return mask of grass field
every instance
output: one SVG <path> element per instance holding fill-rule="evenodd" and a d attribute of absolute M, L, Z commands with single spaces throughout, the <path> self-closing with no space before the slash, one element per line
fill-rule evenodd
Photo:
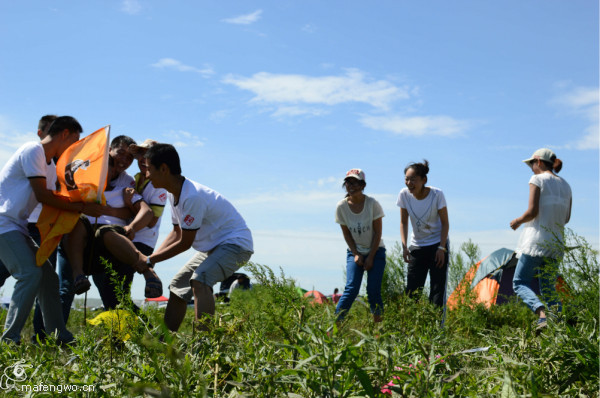
<path fill-rule="evenodd" d="M 564 300 L 564 314 L 537 337 L 534 330 L 535 317 L 523 304 L 516 301 L 489 309 L 479 306 L 464 306 L 449 313 L 442 328 L 440 311 L 423 300 L 417 303 L 401 295 L 402 281 L 386 281 L 387 298 L 384 322 L 375 327 L 365 305 L 356 301 L 343 326 L 336 328 L 333 305 L 314 305 L 298 296 L 293 281 L 265 266 L 250 263 L 245 269 L 254 275 L 255 287 L 249 291 L 237 291 L 229 305 L 219 305 L 210 332 L 195 331 L 191 309 L 179 333 L 169 334 L 161 327 L 162 309 L 145 310 L 142 317 L 120 318 L 126 329 L 110 326 L 84 326 L 83 313 L 74 311 L 68 327 L 79 338 L 76 347 L 56 347 L 50 342 L 37 346 L 26 341 L 33 331 L 29 323 L 23 333 L 24 343 L 19 346 L 3 344 L 0 353 L 0 393 L 4 396 L 71 396 L 238 397 L 345 397 L 368 396 L 436 397 L 445 396 L 494 397 L 597 396 L 599 389 L 599 314 L 598 255 L 580 238 L 571 235 L 571 243 L 580 247 L 572 251 L 561 266 L 572 291 Z M 403 273 L 392 252 L 388 278 Z"/>

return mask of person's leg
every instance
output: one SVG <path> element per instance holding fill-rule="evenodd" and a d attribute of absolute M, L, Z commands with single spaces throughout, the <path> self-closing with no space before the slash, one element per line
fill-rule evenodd
<path fill-rule="evenodd" d="M 191 281 L 191 285 L 194 297 L 195 320 L 200 322 L 200 328 L 205 330 L 209 328 L 207 325 L 208 321 L 207 316 L 213 316 L 215 312 L 215 302 L 212 287 L 192 279 Z"/>
<path fill-rule="evenodd" d="M 45 335 L 45 331 L 42 313 L 40 307 L 39 302 L 36 298 L 35 305 L 33 321 L 34 334 L 33 338 L 34 340 L 38 336 L 43 339 Z M 28 228 L 29 236 L 33 239 L 35 243 L 39 246 L 41 241 L 41 236 L 37 227 L 34 223 L 28 223 Z M 50 256 L 48 259 L 54 270 L 56 265 L 56 249 Z"/>
<path fill-rule="evenodd" d="M 7 279 L 11 276 L 10 273 L 2 261 L 0 261 L 0 287 L 2 287 Z"/>
<path fill-rule="evenodd" d="M 179 328 L 185 317 L 186 312 L 187 308 L 187 302 L 190 300 L 185 300 L 171 293 L 168 301 L 164 316 L 164 322 L 167 328 L 171 331 L 176 332 Z"/>
<path fill-rule="evenodd" d="M 59 292 L 61 299 L 64 320 L 66 325 L 69 318 L 71 308 L 74 298 L 74 285 L 72 269 L 65 252 L 62 241 L 57 250 L 57 267 L 59 279 Z"/>
<path fill-rule="evenodd" d="M 380 247 L 377 251 L 374 260 L 374 264 L 371 270 L 367 271 L 367 293 L 371 311 L 375 322 L 380 322 L 382 321 L 384 306 L 381 293 L 381 289 L 383 278 L 386 262 L 386 248 Z"/>
<path fill-rule="evenodd" d="M 359 292 L 364 272 L 364 268 L 357 265 L 354 259 L 354 255 L 347 249 L 346 264 L 346 284 L 342 295 L 336 307 L 335 313 L 338 314 L 337 321 L 342 321 L 351 307 Z"/>
<path fill-rule="evenodd" d="M 73 341 L 73 335 L 66 329 L 63 315 L 62 306 L 60 305 L 59 284 L 58 276 L 48 261 L 42 265 L 43 277 L 43 281 L 40 285 L 38 293 L 38 299 L 42 314 L 46 332 L 49 334 L 57 332 L 59 341 L 65 342 L 69 342 Z"/>
<path fill-rule="evenodd" d="M 89 238 L 89 232 L 82 219 L 79 219 L 71 232 L 63 237 L 64 252 L 68 259 L 72 269 L 73 280 L 77 280 L 77 277 L 84 274 L 83 268 L 84 262 L 84 248 L 87 246 Z"/>
<path fill-rule="evenodd" d="M 439 245 L 439 244 L 431 246 L 429 249 L 431 258 L 431 265 L 429 270 L 430 282 L 430 293 L 429 298 L 430 302 L 439 307 L 443 307 L 445 303 L 446 299 L 447 277 L 449 256 L 448 252 L 445 253 L 444 260 L 444 264 L 442 268 L 438 268 L 435 262 L 435 258 Z"/>
<path fill-rule="evenodd" d="M 170 294 L 164 316 L 164 322 L 168 329 L 172 331 L 177 331 L 184 320 L 187 308 L 187 303 L 193 298 L 193 292 L 190 284 L 190 280 L 197 267 L 207 258 L 207 254 L 202 252 L 197 252 L 178 272 L 173 278 L 169 286 Z"/>
<path fill-rule="evenodd" d="M 17 231 L 13 231 L 4 234 L 0 234 L 0 258 L 5 265 L 7 269 L 16 280 L 8 311 L 5 322 L 4 332 L 1 337 L 2 340 L 10 340 L 16 343 L 20 342 L 20 334 L 30 313 L 42 279 L 43 272 L 42 267 L 37 267 L 35 257 L 36 248 L 34 243 L 29 236 Z"/>
<path fill-rule="evenodd" d="M 407 284 L 405 289 L 405 293 L 415 300 L 418 300 L 426 280 L 428 271 L 428 260 L 424 249 L 414 246 L 409 247 L 410 255 L 410 261 L 407 267 Z"/>
<path fill-rule="evenodd" d="M 201 328 L 206 328 L 205 317 L 214 315 L 215 311 L 215 305 L 213 291 L 212 287 L 218 282 L 223 281 L 234 273 L 249 260 L 252 253 L 243 249 L 239 246 L 232 244 L 224 244 L 216 247 L 196 269 L 193 274 L 190 283 L 193 291 L 195 302 L 195 319 L 202 322 Z"/>
<path fill-rule="evenodd" d="M 146 262 L 146 257 L 136 249 L 135 245 L 126 237 L 114 231 L 110 230 L 102 234 L 103 244 L 106 249 L 118 260 L 122 263 L 128 265 L 133 265 L 141 259 Z"/>
<path fill-rule="evenodd" d="M 543 258 L 530 256 L 522 253 L 517 263 L 513 280 L 513 288 L 515 292 L 525 303 L 532 311 L 539 315 L 544 311 L 544 306 L 530 286 L 534 276 L 538 272 L 540 264 L 543 262 Z"/>

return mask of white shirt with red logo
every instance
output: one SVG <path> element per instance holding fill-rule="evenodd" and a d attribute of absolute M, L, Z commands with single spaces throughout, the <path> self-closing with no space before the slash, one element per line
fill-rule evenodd
<path fill-rule="evenodd" d="M 172 212 L 172 221 L 174 225 L 178 225 L 184 230 L 196 230 L 196 236 L 192 246 L 198 251 L 207 252 L 222 244 L 235 244 L 248 251 L 253 251 L 253 242 L 251 233 L 244 220 L 240 214 L 230 202 L 217 192 L 207 187 L 185 178 L 178 202 L 174 204 L 174 198 L 172 194 L 168 194 Z"/>
<path fill-rule="evenodd" d="M 158 207 L 165 207 L 167 200 L 167 191 L 162 188 L 155 188 L 152 184 L 152 182 L 148 182 L 143 189 L 141 194 L 144 200 L 153 210 Z M 159 216 L 158 220 L 152 228 L 146 227 L 137 232 L 133 241 L 141 243 L 153 248 L 155 247 L 158 239 L 160 225 L 162 216 Z"/>

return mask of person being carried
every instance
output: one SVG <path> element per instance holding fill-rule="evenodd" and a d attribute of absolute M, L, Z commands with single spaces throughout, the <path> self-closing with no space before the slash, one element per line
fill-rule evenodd
<path fill-rule="evenodd" d="M 253 252 L 252 235 L 243 218 L 231 203 L 216 191 L 188 179 L 181 174 L 180 158 L 174 147 L 169 144 L 156 144 L 148 149 L 145 156 L 148 161 L 147 176 L 156 188 L 163 188 L 167 190 L 172 214 L 173 229 L 162 243 L 157 251 L 146 258 L 148 267 L 173 257 L 192 247 L 198 252 L 177 272 L 170 285 L 170 295 L 164 317 L 165 324 L 172 331 L 177 331 L 185 316 L 187 305 L 193 295 L 195 307 L 195 320 L 200 321 L 215 314 L 215 302 L 213 294 L 213 285 L 229 277 L 250 259 Z M 140 261 L 137 268 L 147 265 Z M 205 323 L 201 323 L 202 329 L 209 326 Z"/>
<path fill-rule="evenodd" d="M 129 223 L 125 220 L 115 215 L 121 209 L 126 208 L 124 201 L 124 187 L 118 188 L 108 187 L 105 193 L 107 208 L 112 209 L 112 213 L 97 218 L 81 217 L 70 234 L 66 236 L 64 242 L 68 258 L 73 270 L 73 276 L 75 283 L 74 290 L 76 294 L 81 294 L 88 290 L 91 285 L 86 275 L 92 275 L 99 292 L 105 308 L 115 308 L 119 303 L 119 290 L 126 294 L 130 292 L 131 284 L 135 270 L 132 266 L 141 258 L 145 261 L 146 257 L 136 249 L 130 239 L 134 237 L 136 232 L 145 227 L 152 217 L 152 212 L 140 195 L 134 195 L 132 207 L 135 215 Z M 118 275 L 115 279 L 102 263 L 101 257 L 106 259 L 112 266 L 113 271 Z M 157 278 L 156 274 L 150 269 L 140 270 L 146 279 Z M 109 178 L 114 177 L 116 173 L 112 156 L 109 160 Z"/>

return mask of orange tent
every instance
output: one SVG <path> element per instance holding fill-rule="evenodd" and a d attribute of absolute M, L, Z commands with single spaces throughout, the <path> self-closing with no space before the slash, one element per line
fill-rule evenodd
<path fill-rule="evenodd" d="M 516 295 L 512 286 L 512 282 L 518 260 L 514 251 L 506 248 L 502 248 L 493 252 L 488 256 L 472 266 L 465 276 L 447 300 L 447 308 L 452 309 L 456 308 L 461 304 L 463 304 L 467 293 L 471 291 L 475 299 L 475 303 L 480 303 L 489 308 L 493 305 L 498 305 L 507 302 L 511 297 Z M 566 284 L 562 277 L 558 276 L 556 284 L 557 291 L 566 291 Z M 539 295 L 539 284 L 535 278 L 531 287 L 535 293 Z"/>
<path fill-rule="evenodd" d="M 73 144 L 62 154 L 57 163 L 56 168 L 57 176 L 60 187 L 54 194 L 67 199 L 72 202 L 95 202 L 105 204 L 103 193 L 106 186 L 108 167 L 109 134 L 110 126 L 106 126 Z M 63 235 L 72 231 L 79 217 L 79 213 L 66 211 L 44 205 L 37 224 L 41 237 L 41 243 L 36 255 L 36 262 L 38 266 L 42 265 L 59 244 Z"/>
<path fill-rule="evenodd" d="M 312 298 L 311 302 L 314 304 L 316 303 L 321 304 L 325 304 L 329 303 L 329 299 L 324 295 L 320 292 L 315 290 L 310 290 L 312 291 L 309 291 L 304 294 L 304 298 Z"/>

